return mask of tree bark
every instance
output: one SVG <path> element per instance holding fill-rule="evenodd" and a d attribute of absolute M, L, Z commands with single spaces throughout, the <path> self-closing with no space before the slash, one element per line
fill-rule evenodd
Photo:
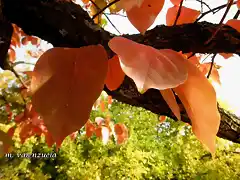
<path fill-rule="evenodd" d="M 51 43 L 56 47 L 78 47 L 97 44 L 104 45 L 110 59 L 114 54 L 108 46 L 108 41 L 115 36 L 96 25 L 85 11 L 80 6 L 65 0 L 15 0 L 0 0 L 3 4 L 2 11 L 4 16 L 9 22 L 17 24 L 20 27 L 29 35 L 34 35 Z M 157 26 L 153 29 L 146 32 L 144 36 L 139 34 L 129 35 L 123 35 L 123 36 L 136 42 L 151 46 L 158 49 L 168 48 L 177 51 L 200 53 L 235 53 L 240 55 L 240 33 L 228 26 L 224 26 L 207 46 L 203 44 L 210 38 L 212 34 L 218 27 L 218 25 L 206 22 L 188 24 L 169 27 L 163 25 Z M 116 91 L 111 91 L 104 87 L 104 90 L 116 100 L 135 106 L 142 107 L 154 113 L 168 116 L 176 120 L 176 118 L 171 111 L 158 90 L 150 89 L 143 94 L 139 93 L 132 79 L 127 76 L 121 86 Z M 221 123 L 218 134 L 219 137 L 227 139 L 240 144 L 240 118 L 218 107 L 221 114 Z M 191 123 L 184 108 L 178 98 L 177 100 L 181 110 L 182 121 Z"/>

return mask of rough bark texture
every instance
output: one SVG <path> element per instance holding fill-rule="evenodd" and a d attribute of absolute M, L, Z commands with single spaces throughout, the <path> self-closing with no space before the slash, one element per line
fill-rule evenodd
<path fill-rule="evenodd" d="M 94 44 L 102 44 L 108 52 L 109 58 L 115 54 L 109 48 L 107 43 L 114 35 L 95 25 L 87 13 L 79 6 L 73 3 L 67 1 L 55 0 L 0 0 L 3 4 L 2 12 L 4 16 L 9 22 L 14 23 L 23 29 L 26 34 L 37 36 L 49 42 L 58 47 L 79 47 Z M 139 34 L 131 35 L 123 35 L 126 37 L 137 42 L 152 46 L 159 49 L 164 48 L 172 49 L 177 51 L 201 53 L 220 53 L 220 52 L 240 54 L 240 33 L 228 26 L 224 26 L 215 37 L 211 43 L 205 46 L 204 42 L 209 39 L 218 26 L 207 22 L 200 22 L 200 23 L 180 25 L 172 27 L 158 26 L 148 32 L 143 36 Z M 139 93 L 134 83 L 130 78 L 126 77 L 120 88 L 115 91 L 110 91 L 105 86 L 104 90 L 115 99 L 128 104 L 144 108 L 158 114 L 166 115 L 174 119 L 176 119 L 162 97 L 158 90 L 151 89 L 143 94 Z M 218 136 L 235 142 L 240 143 L 240 119 L 234 115 L 218 107 L 222 118 Z M 186 122 L 190 121 L 180 101 L 178 100 L 179 105 L 181 110 L 182 120 Z"/>

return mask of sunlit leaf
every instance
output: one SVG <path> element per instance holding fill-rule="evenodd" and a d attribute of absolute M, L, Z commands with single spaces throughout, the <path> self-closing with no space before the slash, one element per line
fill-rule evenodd
<path fill-rule="evenodd" d="M 102 92 L 107 72 L 107 55 L 105 49 L 99 45 L 93 45 L 95 46 L 90 46 L 78 48 L 54 48 L 47 51 L 40 57 L 35 66 L 32 81 L 31 88 L 34 92 L 32 99 L 32 103 L 35 110 L 42 116 L 44 121 L 54 140 L 54 141 L 58 142 L 62 141 L 65 137 L 81 128 L 87 121 L 93 105 L 96 100 Z"/>
<path fill-rule="evenodd" d="M 208 147 L 212 154 L 215 152 L 215 141 L 218 130 L 220 123 L 220 116 L 218 111 L 217 104 L 216 93 L 213 87 L 208 80 L 200 71 L 195 65 L 187 61 L 188 63 L 188 71 L 189 73 L 187 81 L 183 84 L 175 88 L 174 89 L 178 96 L 182 102 L 186 110 L 188 115 L 192 122 L 192 128 L 194 133 L 200 141 Z"/>
<path fill-rule="evenodd" d="M 127 11 L 127 16 L 129 20 L 132 24 L 140 33 L 144 34 L 147 29 L 153 24 L 156 18 L 162 9 L 162 8 L 164 4 L 165 0 L 144 0 L 140 7 L 136 6 L 132 7 L 131 9 Z"/>
<path fill-rule="evenodd" d="M 119 59 L 117 55 L 116 54 L 113 58 L 108 61 L 108 71 L 107 76 L 105 80 L 105 83 L 108 89 L 112 91 L 117 90 L 115 89 L 119 88 L 122 83 L 124 79 L 125 75 L 120 65 Z"/>
<path fill-rule="evenodd" d="M 170 0 L 172 4 L 178 6 L 181 2 L 183 0 Z"/>
<path fill-rule="evenodd" d="M 181 8 L 181 12 L 176 24 L 176 25 L 192 23 L 195 21 L 200 14 L 200 11 L 199 11 L 189 8 L 182 6 Z M 170 8 L 169 8 L 166 15 L 166 23 L 168 26 L 172 26 L 174 23 L 178 13 L 179 6 L 174 6 Z"/>
<path fill-rule="evenodd" d="M 175 96 L 172 90 L 170 89 L 166 89 L 164 90 L 160 90 L 160 91 L 162 95 L 162 96 L 170 108 L 174 114 L 178 119 L 179 120 L 181 120 L 180 111 L 178 104 L 177 104 Z"/>
<path fill-rule="evenodd" d="M 175 87 L 184 82 L 187 78 L 187 68 L 185 65 L 186 60 L 178 53 L 172 50 L 168 49 L 157 50 L 149 46 L 146 46 L 121 37 L 116 37 L 111 39 L 109 43 L 110 48 L 119 56 L 121 66 L 126 75 L 127 75 L 133 79 L 139 89 L 143 89 L 146 90 L 150 88 L 153 88 L 161 90 Z"/>
<path fill-rule="evenodd" d="M 231 19 L 227 21 L 226 24 L 227 25 L 233 28 L 239 32 L 240 32 L 240 20 L 236 19 Z"/>

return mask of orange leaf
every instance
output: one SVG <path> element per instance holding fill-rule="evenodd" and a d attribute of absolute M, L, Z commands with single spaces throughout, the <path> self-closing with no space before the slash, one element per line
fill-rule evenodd
<path fill-rule="evenodd" d="M 213 82 L 218 82 L 216 83 L 221 84 L 220 79 L 220 77 L 217 69 L 214 64 L 213 65 L 209 79 L 215 81 Z M 207 75 L 209 71 L 211 66 L 211 62 L 207 62 L 209 63 L 204 63 L 199 65 L 200 70 L 202 71 L 204 75 Z"/>
<path fill-rule="evenodd" d="M 85 124 L 89 117 L 93 104 L 100 95 L 104 86 L 104 82 L 107 72 L 107 55 L 105 49 L 100 45 L 93 45 L 91 46 L 76 48 L 54 48 L 47 51 L 40 57 L 35 66 L 31 85 L 31 89 L 34 93 L 32 99 L 32 103 L 35 110 L 42 116 L 45 123 L 55 142 L 60 142 L 68 135 L 78 130 Z"/>
<path fill-rule="evenodd" d="M 7 136 L 13 137 L 15 131 L 15 127 L 11 127 L 10 129 L 9 127 L 7 134 L 9 135 Z"/>
<path fill-rule="evenodd" d="M 108 104 L 112 104 L 112 96 L 108 96 Z"/>
<path fill-rule="evenodd" d="M 176 25 L 192 23 L 195 21 L 200 14 L 200 11 L 199 11 L 189 8 L 182 6 L 180 15 L 177 21 Z M 172 26 L 174 23 L 177 16 L 178 11 L 179 7 L 180 6 L 174 6 L 170 8 L 169 8 L 166 15 L 166 23 L 168 26 Z"/>
<path fill-rule="evenodd" d="M 240 20 L 236 19 L 231 19 L 227 21 L 226 24 L 227 25 L 233 28 L 239 32 L 240 32 Z"/>
<path fill-rule="evenodd" d="M 103 113 L 105 110 L 105 102 L 102 100 L 100 100 L 100 108 Z"/>
<path fill-rule="evenodd" d="M 74 132 L 70 135 L 70 137 L 72 141 L 76 139 L 78 132 L 78 131 Z"/>
<path fill-rule="evenodd" d="M 123 124 L 122 123 L 118 123 L 114 125 L 114 130 L 116 134 L 117 140 L 117 144 L 121 144 L 125 142 L 127 140 L 128 136 L 128 131 L 127 127 Z"/>
<path fill-rule="evenodd" d="M 159 117 L 160 123 L 161 123 L 165 121 L 167 117 L 165 116 L 161 116 Z"/>
<path fill-rule="evenodd" d="M 96 129 L 93 123 L 92 124 L 90 120 L 89 119 L 85 125 L 86 132 L 86 136 L 89 138 L 92 136 Z"/>
<path fill-rule="evenodd" d="M 178 6 L 181 2 L 183 0 L 170 0 L 172 4 Z"/>
<path fill-rule="evenodd" d="M 180 110 L 178 104 L 177 104 L 175 96 L 172 90 L 171 89 L 168 89 L 164 90 L 160 90 L 160 91 L 162 95 L 162 96 L 170 108 L 174 114 L 178 119 L 179 120 L 181 120 Z"/>
<path fill-rule="evenodd" d="M 238 0 L 237 2 L 237 6 L 239 10 L 240 8 L 240 0 Z"/>
<path fill-rule="evenodd" d="M 194 133 L 200 141 L 208 147 L 212 154 L 215 152 L 215 140 L 218 130 L 220 123 L 220 117 L 217 106 L 216 92 L 208 80 L 199 70 L 195 65 L 187 61 L 189 73 L 187 81 L 183 84 L 175 88 L 174 89 L 178 96 L 182 102 L 186 110 L 188 115 L 192 122 L 192 128 Z"/>
<path fill-rule="evenodd" d="M 119 60 L 117 55 L 116 54 L 113 58 L 108 61 L 108 71 L 106 79 L 105 78 L 105 83 L 108 89 L 112 91 L 117 90 L 115 89 L 119 88 L 122 83 L 124 79 L 125 75 L 121 68 Z"/>
<path fill-rule="evenodd" d="M 138 6 L 136 7 L 141 7 L 141 6 L 144 1 L 145 0 L 120 0 L 118 4 L 118 5 L 120 9 L 124 9 L 126 11 L 131 10 L 133 7 Z"/>
<path fill-rule="evenodd" d="M 140 7 L 135 6 L 129 10 L 127 12 L 127 16 L 129 20 L 136 29 L 142 34 L 144 34 L 147 29 L 153 24 L 156 18 L 162 9 L 162 8 L 164 4 L 165 0 L 144 0 Z"/>
<path fill-rule="evenodd" d="M 145 90 L 152 88 L 161 90 L 175 87 L 184 82 L 187 78 L 187 68 L 184 64 L 186 61 L 183 56 L 173 50 L 167 49 L 158 50 L 151 47 L 140 44 L 137 43 L 122 37 L 115 37 L 109 41 L 109 47 L 118 55 L 120 60 L 120 64 L 125 74 L 132 78 L 136 84 L 138 88 Z"/>
<path fill-rule="evenodd" d="M 233 54 L 231 53 L 219 53 L 219 56 L 220 54 L 223 58 L 227 59 L 233 56 Z"/>

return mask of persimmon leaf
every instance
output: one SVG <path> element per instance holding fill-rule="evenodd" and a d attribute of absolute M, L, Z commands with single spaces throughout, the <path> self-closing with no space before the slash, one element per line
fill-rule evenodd
<path fill-rule="evenodd" d="M 220 123 L 220 115 L 218 111 L 217 104 L 216 93 L 213 87 L 208 80 L 200 71 L 195 65 L 187 61 L 188 67 L 188 77 L 187 81 L 183 84 L 175 88 L 174 89 L 178 96 L 182 102 L 192 123 L 192 128 L 194 133 L 199 140 L 208 147 L 211 153 L 215 153 L 215 141 L 216 135 L 218 131 Z"/>
<path fill-rule="evenodd" d="M 240 20 L 236 19 L 231 19 L 227 21 L 226 24 L 227 25 L 233 28 L 239 32 L 240 32 Z"/>
<path fill-rule="evenodd" d="M 213 64 L 210 76 L 209 77 L 210 82 L 212 81 L 216 82 L 221 85 L 220 77 L 217 69 L 215 66 L 215 64 Z M 211 67 L 211 62 L 207 62 L 209 63 L 204 63 L 199 65 L 200 70 L 202 71 L 204 75 L 207 75 Z"/>
<path fill-rule="evenodd" d="M 219 53 L 219 55 L 220 55 L 225 59 L 227 59 L 233 56 L 233 54 L 231 53 Z"/>
<path fill-rule="evenodd" d="M 178 6 L 181 2 L 183 0 L 170 0 L 172 4 Z"/>
<path fill-rule="evenodd" d="M 166 89 L 164 90 L 160 90 L 161 93 L 164 99 L 174 114 L 178 119 L 179 120 L 181 120 L 180 111 L 178 104 L 177 104 L 175 96 L 172 90 L 170 89 Z"/>
<path fill-rule="evenodd" d="M 92 124 L 90 120 L 89 119 L 85 125 L 86 132 L 86 136 L 89 138 L 92 136 L 96 129 L 96 128 L 93 123 Z"/>
<path fill-rule="evenodd" d="M 128 131 L 127 127 L 123 124 L 122 123 L 118 123 L 114 125 L 114 129 L 117 139 L 117 144 L 121 144 L 125 142 L 128 138 Z"/>
<path fill-rule="evenodd" d="M 80 129 L 87 121 L 93 105 L 96 100 L 100 95 L 103 89 L 108 67 L 107 64 L 107 55 L 105 49 L 100 45 L 94 45 L 90 46 L 77 48 L 54 48 L 47 51 L 39 58 L 34 69 L 31 86 L 35 93 L 33 94 L 32 103 L 34 108 L 42 117 L 55 142 L 60 142 L 68 135 Z"/>
<path fill-rule="evenodd" d="M 136 84 L 139 89 L 145 89 L 153 88 L 161 90 L 175 87 L 184 82 L 187 78 L 187 68 L 185 65 L 186 60 L 178 53 L 172 50 L 167 49 L 159 50 L 152 48 L 152 47 L 137 43 L 122 37 L 116 37 L 111 39 L 109 43 L 110 48 L 118 55 L 120 60 L 120 64 L 125 74 L 132 78 Z"/>
<path fill-rule="evenodd" d="M 113 58 L 108 61 L 108 71 L 107 76 L 105 80 L 105 83 L 108 89 L 112 91 L 117 90 L 115 89 L 119 88 L 122 83 L 124 79 L 125 75 L 121 68 L 118 56 L 116 54 Z"/>
<path fill-rule="evenodd" d="M 200 14 L 200 11 L 199 11 L 189 8 L 182 6 L 181 8 L 181 12 L 176 24 L 178 25 L 192 23 L 195 21 Z M 180 6 L 174 6 L 170 8 L 169 8 L 166 15 L 166 23 L 168 26 L 172 26 L 174 23 L 178 13 L 179 7 Z"/>
<path fill-rule="evenodd" d="M 127 16 L 129 20 L 132 24 L 140 33 L 144 34 L 147 29 L 153 24 L 156 18 L 162 9 L 164 4 L 165 0 L 144 0 L 140 7 L 136 6 L 133 7 L 129 10 L 125 12 L 127 12 Z"/>
<path fill-rule="evenodd" d="M 121 0 L 117 3 L 119 3 L 119 8 L 120 6 L 122 10 L 123 9 L 126 11 L 131 10 L 133 7 L 138 6 L 136 7 L 141 7 L 141 6 L 144 1 L 145 0 Z"/>

